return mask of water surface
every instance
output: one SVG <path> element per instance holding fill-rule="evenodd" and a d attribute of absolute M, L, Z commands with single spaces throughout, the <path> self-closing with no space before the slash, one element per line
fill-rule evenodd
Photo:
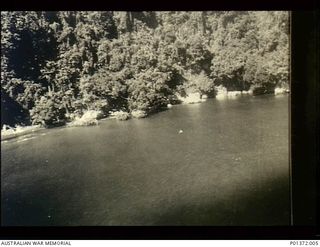
<path fill-rule="evenodd" d="M 222 100 L 211 99 L 201 104 L 175 106 L 171 109 L 151 116 L 144 119 L 124 121 L 110 120 L 102 121 L 98 126 L 69 128 L 61 128 L 46 130 L 1 143 L 1 187 L 2 225 L 61 225 L 65 226 L 86 225 L 289 225 L 289 215 L 288 106 L 288 96 L 276 96 L 271 95 L 255 97 L 245 96 L 234 99 Z"/>

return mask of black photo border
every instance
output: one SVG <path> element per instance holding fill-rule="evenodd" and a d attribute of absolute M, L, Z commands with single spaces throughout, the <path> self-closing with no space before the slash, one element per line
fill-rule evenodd
<path fill-rule="evenodd" d="M 259 239 L 320 239 L 319 196 L 319 170 L 319 83 L 319 10 L 316 6 L 316 0 L 279 1 L 281 0 L 246 1 L 228 0 L 212 2 L 204 0 L 190 1 L 149 1 L 145 0 L 125 1 L 111 1 L 95 0 L 85 1 L 66 0 L 62 2 L 55 0 L 40 1 L 34 0 L 23 1 L 11 0 L 2 3 L 1 11 L 8 10 L 45 10 L 49 11 L 68 10 L 113 10 L 136 11 L 162 10 L 280 10 L 291 11 L 291 125 L 291 195 L 292 207 L 291 226 L 246 227 L 186 226 L 145 226 L 65 227 L 12 227 L 0 226 L 0 239 L 55 239 L 64 240 L 99 239 L 103 240 L 112 239 L 132 240 L 139 239 Z"/>

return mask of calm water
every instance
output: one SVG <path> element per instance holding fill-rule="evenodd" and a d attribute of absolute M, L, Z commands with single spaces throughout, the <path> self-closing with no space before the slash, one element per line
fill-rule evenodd
<path fill-rule="evenodd" d="M 3 142 L 1 149 L 1 188 L 2 224 L 10 225 L 289 225 L 289 210 L 288 96 L 267 96 L 253 97 L 249 96 L 226 100 L 211 99 L 204 103 L 195 105 L 180 105 L 145 119 L 124 121 L 108 120 L 104 121 L 98 126 L 44 130 L 31 135 Z M 180 128 L 184 132 L 179 134 Z"/>

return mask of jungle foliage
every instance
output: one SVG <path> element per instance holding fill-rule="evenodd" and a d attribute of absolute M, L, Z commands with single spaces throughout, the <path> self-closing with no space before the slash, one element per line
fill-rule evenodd
<path fill-rule="evenodd" d="M 100 111 L 102 116 L 107 116 L 112 111 L 136 112 L 140 111 L 147 114 L 157 111 L 167 104 L 176 102 L 176 94 L 184 95 L 193 92 L 214 96 L 214 88 L 221 85 L 230 90 L 246 90 L 250 88 L 264 88 L 269 92 L 277 86 L 284 87 L 288 85 L 289 39 L 288 13 L 275 11 L 261 12 L 236 11 L 218 12 L 116 12 L 112 11 L 98 12 L 76 11 L 48 12 L 20 12 L 1 12 L 1 87 L 2 125 L 14 122 L 21 124 L 41 124 L 45 126 L 60 125 L 80 117 L 87 111 Z M 3 115 L 11 110 L 16 111 L 14 121 Z"/>

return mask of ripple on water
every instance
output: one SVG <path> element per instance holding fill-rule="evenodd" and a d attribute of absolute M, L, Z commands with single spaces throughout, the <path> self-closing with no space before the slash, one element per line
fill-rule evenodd
<path fill-rule="evenodd" d="M 18 142 L 16 143 L 19 143 L 34 139 L 37 137 L 33 136 L 31 137 L 24 138 L 16 141 Z"/>

